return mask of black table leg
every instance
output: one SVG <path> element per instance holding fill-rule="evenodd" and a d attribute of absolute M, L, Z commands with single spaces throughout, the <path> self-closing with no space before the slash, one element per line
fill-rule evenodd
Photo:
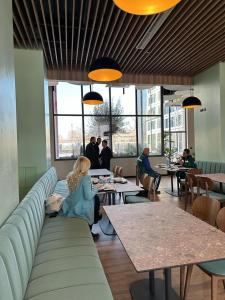
<path fill-rule="evenodd" d="M 165 300 L 171 300 L 171 269 L 169 268 L 165 269 L 164 269 L 165 285 Z"/>
<path fill-rule="evenodd" d="M 173 181 L 173 173 L 171 173 L 171 191 L 174 192 Z"/>
<path fill-rule="evenodd" d="M 154 271 L 150 271 L 149 274 L 149 288 L 150 294 L 154 295 L 155 291 L 155 276 Z"/>

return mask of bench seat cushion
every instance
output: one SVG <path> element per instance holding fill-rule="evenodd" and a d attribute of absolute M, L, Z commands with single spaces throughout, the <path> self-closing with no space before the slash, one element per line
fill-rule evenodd
<path fill-rule="evenodd" d="M 109 300 L 109 299 L 113 300 L 110 290 L 108 286 L 104 284 L 100 284 L 94 283 L 96 284 L 81 285 L 73 286 L 50 291 L 42 293 L 31 297 L 26 299 L 33 300 L 68 300 L 101 300 Z"/>
<path fill-rule="evenodd" d="M 141 203 L 145 203 L 151 201 L 147 198 L 138 196 L 126 196 L 125 201 L 126 204 L 130 204 Z"/>
<path fill-rule="evenodd" d="M 92 299 L 113 299 L 101 264 L 98 255 L 88 224 L 84 220 L 77 218 L 65 218 L 59 216 L 55 218 L 46 218 L 38 245 L 32 271 L 24 299 L 40 300 L 55 299 L 90 299 L 90 294 Z"/>

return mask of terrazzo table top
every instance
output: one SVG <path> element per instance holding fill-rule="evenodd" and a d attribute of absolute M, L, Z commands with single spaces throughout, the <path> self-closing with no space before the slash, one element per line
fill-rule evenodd
<path fill-rule="evenodd" d="M 221 259 L 225 259 L 225 234 L 217 229 L 186 212 L 169 204 L 157 202 L 149 202 L 151 203 L 132 204 L 128 205 L 104 206 L 104 209 L 135 268 L 139 272 L 161 269 Z"/>
<path fill-rule="evenodd" d="M 215 173 L 211 174 L 205 174 L 195 175 L 198 177 L 205 177 L 209 178 L 214 181 L 218 182 L 225 183 L 225 173 Z"/>
<path fill-rule="evenodd" d="M 111 174 L 111 172 L 109 170 L 105 169 L 89 169 L 88 171 L 88 175 L 93 176 L 110 176 Z"/>
<path fill-rule="evenodd" d="M 128 180 L 127 181 L 126 183 L 115 183 L 115 188 L 117 193 L 132 192 L 136 192 L 143 191 L 143 189 L 135 184 Z"/>

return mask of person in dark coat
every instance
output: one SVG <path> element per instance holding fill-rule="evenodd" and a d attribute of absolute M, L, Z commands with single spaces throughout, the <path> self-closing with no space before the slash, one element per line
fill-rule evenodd
<path fill-rule="evenodd" d="M 97 140 L 96 144 L 95 144 L 97 152 L 98 152 L 98 155 L 100 155 L 100 150 L 99 146 L 100 146 L 102 140 L 101 137 L 98 137 Z"/>
<path fill-rule="evenodd" d="M 111 149 L 107 146 L 107 140 L 103 140 L 102 142 L 102 146 L 103 148 L 99 156 L 101 161 L 101 168 L 110 170 L 110 161 L 113 156 L 112 153 Z"/>
<path fill-rule="evenodd" d="M 96 139 L 95 137 L 91 137 L 90 142 L 86 147 L 85 155 L 91 162 L 91 169 L 98 169 L 100 166 L 99 159 L 99 155 L 98 150 L 96 146 Z"/>

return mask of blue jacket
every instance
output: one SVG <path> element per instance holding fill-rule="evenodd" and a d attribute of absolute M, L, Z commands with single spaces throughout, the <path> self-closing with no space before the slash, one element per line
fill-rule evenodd
<path fill-rule="evenodd" d="M 94 222 L 94 197 L 98 191 L 96 188 L 92 188 L 91 183 L 91 177 L 87 175 L 88 176 L 81 176 L 79 184 L 75 190 L 64 200 L 62 208 L 60 212 L 60 215 L 64 216 L 73 217 L 79 217 L 85 219 L 91 226 Z"/>
<path fill-rule="evenodd" d="M 152 168 L 150 164 L 149 157 L 143 154 L 139 156 L 137 160 L 137 164 L 138 168 L 139 176 L 141 176 L 145 173 L 149 175 L 150 176 L 154 176 L 156 173 Z"/>

